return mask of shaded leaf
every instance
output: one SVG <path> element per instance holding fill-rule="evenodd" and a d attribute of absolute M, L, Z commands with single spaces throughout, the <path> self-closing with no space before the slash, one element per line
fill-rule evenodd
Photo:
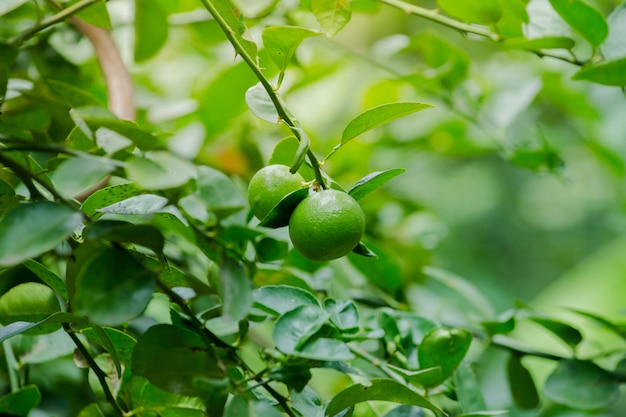
<path fill-rule="evenodd" d="M 580 33 L 595 47 L 599 46 L 604 40 L 608 33 L 608 26 L 603 16 L 597 10 L 581 0 L 550 0 L 550 3 L 560 16 L 573 28 Z"/>
<path fill-rule="evenodd" d="M 198 194 L 210 210 L 211 210 L 219 216 L 227 216 L 244 208 L 246 204 L 245 199 L 238 188 L 228 176 L 218 170 L 205 166 L 199 166 L 197 182 Z"/>
<path fill-rule="evenodd" d="M 144 61 L 152 57 L 159 51 L 166 41 L 168 36 L 168 26 L 167 15 L 157 0 L 135 0 L 134 37 L 134 59 L 138 62 Z"/>
<path fill-rule="evenodd" d="M 571 50 L 575 45 L 575 41 L 570 38 L 562 36 L 548 36 L 544 37 L 531 39 L 521 38 L 508 39 L 503 42 L 504 45 L 515 48 L 530 50 L 553 49 L 564 49 Z"/>
<path fill-rule="evenodd" d="M 457 369 L 454 375 L 454 384 L 458 401 L 460 403 L 462 411 L 465 413 L 470 413 L 483 411 L 487 409 L 483 395 L 481 391 L 481 386 L 469 364 L 463 362 Z"/>
<path fill-rule="evenodd" d="M 187 161 L 177 157 L 168 152 L 162 151 L 155 151 L 142 156 L 133 156 L 126 161 L 125 168 L 129 179 L 145 189 L 152 190 L 157 190 L 168 189 L 178 187 L 183 185 L 196 176 L 195 166 Z"/>
<path fill-rule="evenodd" d="M 328 320 L 329 316 L 319 306 L 308 305 L 301 305 L 281 315 L 276 322 L 273 331 L 273 338 L 277 348 L 284 353 L 297 355 L 297 350 L 301 347 L 317 333 Z"/>
<path fill-rule="evenodd" d="M 356 247 L 352 250 L 352 252 L 358 255 L 370 258 L 378 258 L 378 255 L 369 248 L 363 242 L 359 242 Z"/>
<path fill-rule="evenodd" d="M 273 315 L 277 316 L 282 315 L 301 306 L 310 306 L 320 308 L 319 302 L 313 294 L 303 289 L 286 285 L 267 285 L 255 290 L 253 294 L 254 302 L 257 307 Z"/>
<path fill-rule="evenodd" d="M 285 71 L 291 59 L 297 48 L 303 40 L 309 37 L 319 36 L 321 32 L 304 27 L 292 26 L 269 26 L 263 30 L 262 37 L 264 46 L 269 56 L 281 71 Z"/>
<path fill-rule="evenodd" d="M 60 312 L 60 305 L 53 291 L 46 285 L 35 282 L 26 282 L 17 285 L 11 288 L 0 296 L 0 323 L 7 325 L 16 322 L 40 322 L 55 313 Z M 61 327 L 56 323 L 52 323 L 38 326 L 29 330 L 27 334 L 43 334 L 53 332 Z"/>
<path fill-rule="evenodd" d="M 324 300 L 324 308 L 330 315 L 330 321 L 341 331 L 353 333 L 359 331 L 359 315 L 355 304 L 350 300 L 337 300 L 330 298 Z"/>
<path fill-rule="evenodd" d="M 113 171 L 115 167 L 109 162 L 102 159 L 73 157 L 62 162 L 52 174 L 52 180 L 60 194 L 67 197 L 72 197 L 94 185 L 108 174 Z"/>
<path fill-rule="evenodd" d="M 454 17 L 460 20 L 483 24 L 492 24 L 497 22 L 500 18 L 502 14 L 500 3 L 496 0 L 466 0 L 462 1 L 448 0 L 437 0 L 437 3 L 442 10 Z"/>
<path fill-rule="evenodd" d="M 580 70 L 573 75 L 572 79 L 577 80 L 585 80 L 594 82 L 605 85 L 622 87 L 626 85 L 626 57 L 617 60 L 609 61 L 604 61 L 599 64 L 581 68 Z"/>
<path fill-rule="evenodd" d="M 507 363 L 507 374 L 510 390 L 516 405 L 523 409 L 533 409 L 539 405 L 539 397 L 533 377 L 521 362 L 521 357 L 511 354 Z"/>
<path fill-rule="evenodd" d="M 0 414 L 3 415 L 17 417 L 25 417 L 29 415 L 30 411 L 34 409 L 41 401 L 41 394 L 38 387 L 35 385 L 26 385 L 17 390 L 0 397 Z"/>
<path fill-rule="evenodd" d="M 350 2 L 350 0 L 311 0 L 311 9 L 316 19 L 324 31 L 328 36 L 332 36 L 336 34 L 350 21 L 352 13 Z"/>
<path fill-rule="evenodd" d="M 220 294 L 222 298 L 224 315 L 234 321 L 239 321 L 244 319 L 248 313 L 253 302 L 252 293 L 252 285 L 241 264 L 229 259 L 225 259 L 220 266 Z"/>
<path fill-rule="evenodd" d="M 356 384 L 340 392 L 332 398 L 325 411 L 325 415 L 330 417 L 335 416 L 344 410 L 364 401 L 386 401 L 417 406 L 431 410 L 439 414 L 444 412 L 420 394 L 404 385 L 390 379 L 372 379 L 371 384 L 367 386 Z"/>
<path fill-rule="evenodd" d="M 52 271 L 43 265 L 31 259 L 24 261 L 23 265 L 31 271 L 57 294 L 61 296 L 65 300 L 67 300 L 68 296 L 67 290 L 64 281 Z"/>
<path fill-rule="evenodd" d="M 258 258 L 262 262 L 272 262 L 280 260 L 285 258 L 288 254 L 289 246 L 286 241 L 274 239 L 269 237 L 265 237 L 254 243 L 255 248 Z"/>
<path fill-rule="evenodd" d="M 300 202 L 309 196 L 309 188 L 303 188 L 291 192 L 281 199 L 279 203 L 270 210 L 270 211 L 259 224 L 260 227 L 276 228 L 287 226 L 289 222 L 292 213 Z"/>
<path fill-rule="evenodd" d="M 609 30 L 608 36 L 602 44 L 600 49 L 603 57 L 607 60 L 612 60 L 624 57 L 626 57 L 626 42 L 623 41 L 626 39 L 626 3 L 620 3 L 611 13 L 607 19 Z"/>
<path fill-rule="evenodd" d="M 75 315 L 71 313 L 61 312 L 53 314 L 38 322 L 33 322 L 17 321 L 0 328 L 0 342 L 16 335 L 21 334 L 37 326 L 42 325 L 65 323 L 70 323 L 83 324 L 87 323 L 87 319 Z"/>
<path fill-rule="evenodd" d="M 587 410 L 593 410 L 611 406 L 619 397 L 619 383 L 607 372 L 592 362 L 572 359 L 573 360 L 562 360 L 546 381 L 543 392 L 550 400 L 576 409 Z"/>
<path fill-rule="evenodd" d="M 359 200 L 369 193 L 387 182 L 393 178 L 407 171 L 403 168 L 397 168 L 384 171 L 373 172 L 362 178 L 347 192 L 356 200 Z"/>
<path fill-rule="evenodd" d="M 441 379 L 434 378 L 429 381 L 424 381 L 426 387 L 438 385 L 445 380 L 450 377 L 465 357 L 468 351 L 472 341 L 472 335 L 468 330 L 453 328 L 435 328 L 425 335 L 419 346 L 418 353 L 418 357 L 420 368 L 428 368 L 439 367 L 441 370 Z"/>
<path fill-rule="evenodd" d="M 82 222 L 82 214 L 66 206 L 51 202 L 39 201 L 20 204 L 6 214 L 0 223 L 0 266 L 7 266 L 15 265 L 29 258 L 38 256 L 47 251 L 52 249 L 69 237 Z"/>
<path fill-rule="evenodd" d="M 538 324 L 539 324 L 554 334 L 571 347 L 575 348 L 583 339 L 582 335 L 579 330 L 565 323 L 556 320 L 538 317 L 532 317 L 531 320 Z"/>
<path fill-rule="evenodd" d="M 147 225 L 137 225 L 121 221 L 109 220 L 102 220 L 91 223 L 83 232 L 83 239 L 88 240 L 106 239 L 113 242 L 122 243 L 132 243 L 140 245 L 150 249 L 158 255 L 162 254 L 164 245 L 164 238 L 159 229 L 153 226 Z"/>
<path fill-rule="evenodd" d="M 381 125 L 401 117 L 429 108 L 434 106 L 426 104 L 414 102 L 397 102 L 382 105 L 372 108 L 359 115 L 348 123 L 342 134 L 341 144 L 342 145 L 361 134 Z"/>

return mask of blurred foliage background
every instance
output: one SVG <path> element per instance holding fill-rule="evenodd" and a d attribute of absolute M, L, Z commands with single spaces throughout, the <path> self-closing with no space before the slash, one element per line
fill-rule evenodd
<path fill-rule="evenodd" d="M 622 320 L 626 285 L 625 190 L 626 160 L 626 103 L 622 89 L 570 79 L 579 66 L 458 32 L 372 0 L 353 0 L 353 18 L 336 37 L 316 36 L 302 41 L 278 91 L 311 139 L 313 151 L 322 158 L 339 142 L 344 125 L 361 112 L 379 104 L 402 100 L 424 102 L 436 106 L 363 135 L 342 148 L 323 166 L 326 172 L 347 189 L 368 172 L 404 167 L 408 171 L 361 202 L 367 217 L 366 241 L 382 255 L 378 269 L 384 283 L 417 311 L 454 320 L 467 312 L 461 300 L 457 304 L 422 272 L 426 266 L 451 271 L 473 283 L 500 313 L 519 303 L 573 319 L 563 307 L 575 307 Z M 107 1 L 115 36 L 135 80 L 140 125 L 153 126 L 172 152 L 200 164 L 210 165 L 234 176 L 243 191 L 251 175 L 265 164 L 275 144 L 286 134 L 283 129 L 258 120 L 247 108 L 243 95 L 257 80 L 225 40 L 223 34 L 196 0 Z M 54 79 L 79 86 L 105 102 L 106 91 L 89 43 L 69 27 L 60 26 L 26 49 L 8 86 L 8 97 L 25 83 Z M 260 42 L 262 29 L 270 24 L 318 25 L 296 0 L 232 0 L 243 12 L 255 41 Z M 515 21 L 500 30 L 506 34 L 567 35 L 581 40 L 543 0 L 505 0 L 503 4 L 526 6 L 531 21 L 523 25 Z M 37 21 L 41 12 L 37 1 L 4 0 L 0 5 L 0 37 L 9 38 Z M 64 140 L 70 127 L 60 125 L 50 129 L 46 102 L 30 103 L 29 110 L 3 118 L 8 125 L 41 123 L 41 134 L 57 141 Z M 490 397 L 495 406 L 506 403 L 498 389 L 497 354 L 484 363 L 484 383 L 496 393 Z M 620 4 L 617 0 L 588 1 L 606 16 Z M 260 61 L 268 78 L 278 75 L 278 69 L 261 50 Z M 583 40 L 573 49 L 577 56 L 588 57 L 594 53 Z M 353 265 L 342 259 L 329 267 L 348 274 Z M 421 7 L 436 8 L 435 1 L 418 1 Z M 609 346 L 616 341 L 600 338 L 597 343 Z M 304 261 L 296 257 L 288 261 L 301 266 Z M 543 337 L 529 341 L 544 344 Z M 49 366 L 64 366 L 58 360 Z M 46 381 L 53 386 L 64 381 Z"/>

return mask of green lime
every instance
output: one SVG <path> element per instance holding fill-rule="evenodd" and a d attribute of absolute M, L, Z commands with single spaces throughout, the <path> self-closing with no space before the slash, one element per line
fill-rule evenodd
<path fill-rule="evenodd" d="M 294 210 L 289 222 L 289 233 L 294 247 L 303 255 L 312 260 L 324 261 L 338 258 L 347 254 L 355 248 L 363 236 L 365 223 L 364 215 L 358 203 L 348 193 L 330 189 L 314 193 L 303 200 Z"/>
<path fill-rule="evenodd" d="M 272 208 L 278 204 L 283 197 L 290 193 L 303 187 L 304 179 L 299 173 L 291 174 L 289 166 L 276 164 L 267 166 L 256 172 L 249 183 L 248 194 L 248 201 L 253 208 L 255 217 L 261 220 L 270 212 Z"/>

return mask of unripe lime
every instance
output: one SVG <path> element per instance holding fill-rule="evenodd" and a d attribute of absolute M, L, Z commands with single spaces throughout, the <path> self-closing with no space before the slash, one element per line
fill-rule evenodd
<path fill-rule="evenodd" d="M 270 212 L 272 208 L 278 204 L 283 197 L 290 193 L 303 187 L 304 179 L 299 173 L 292 174 L 289 167 L 284 165 L 275 164 L 264 167 L 254 174 L 249 184 L 248 193 L 248 201 L 253 208 L 255 217 L 261 220 Z"/>
<path fill-rule="evenodd" d="M 314 193 L 300 202 L 291 215 L 289 226 L 289 233 L 294 247 L 303 255 L 312 260 L 322 261 L 335 259 L 344 256 L 355 248 L 363 236 L 365 223 L 363 212 L 358 203 L 349 194 L 336 190 L 330 189 Z"/>

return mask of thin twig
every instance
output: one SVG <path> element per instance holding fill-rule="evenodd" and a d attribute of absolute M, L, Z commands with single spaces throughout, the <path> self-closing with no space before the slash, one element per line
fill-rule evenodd
<path fill-rule="evenodd" d="M 9 380 L 11 392 L 16 392 L 19 388 L 19 381 L 17 373 L 17 361 L 13 349 L 9 340 L 4 340 L 2 343 L 2 347 L 4 352 L 7 366 L 7 372 L 9 375 Z"/>

